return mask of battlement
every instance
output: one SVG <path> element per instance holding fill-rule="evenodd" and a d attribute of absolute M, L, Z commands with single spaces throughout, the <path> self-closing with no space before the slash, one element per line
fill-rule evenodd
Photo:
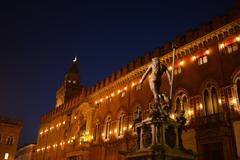
<path fill-rule="evenodd" d="M 22 126 L 23 125 L 23 121 L 22 120 L 12 119 L 13 118 L 0 117 L 0 123 L 3 123 L 13 125 Z"/>

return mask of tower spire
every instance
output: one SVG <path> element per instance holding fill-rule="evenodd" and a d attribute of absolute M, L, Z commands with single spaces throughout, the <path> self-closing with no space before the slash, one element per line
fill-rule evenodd
<path fill-rule="evenodd" d="M 80 76 L 78 68 L 78 60 L 76 56 L 72 61 L 72 63 L 70 67 L 64 77 L 64 82 L 61 86 L 57 91 L 56 96 L 56 107 L 60 106 L 61 105 L 73 97 L 77 94 L 81 92 L 82 88 L 80 84 Z"/>

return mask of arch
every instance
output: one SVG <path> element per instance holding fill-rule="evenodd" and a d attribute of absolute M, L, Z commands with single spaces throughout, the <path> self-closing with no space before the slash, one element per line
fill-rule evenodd
<path fill-rule="evenodd" d="M 122 136 L 124 133 L 125 128 L 125 124 L 126 114 L 123 112 L 122 111 L 119 117 L 118 126 L 118 132 L 117 130 L 118 136 Z"/>
<path fill-rule="evenodd" d="M 187 90 L 183 88 L 179 88 L 179 90 L 178 88 L 174 96 L 175 102 L 175 109 L 178 110 L 178 109 L 185 110 L 185 111 L 189 110 L 189 103 L 188 96 L 189 98 L 188 93 L 188 91 Z"/>
<path fill-rule="evenodd" d="M 234 89 L 236 93 L 236 99 L 238 104 L 240 104 L 240 67 L 238 67 L 233 73 L 231 77 L 234 87 Z"/>
<path fill-rule="evenodd" d="M 204 106 L 205 114 L 206 116 L 218 113 L 219 111 L 218 98 L 218 94 L 217 90 L 218 86 L 215 80 L 211 79 L 207 79 L 209 80 L 204 81 L 200 88 L 202 91 L 203 102 Z"/>
<path fill-rule="evenodd" d="M 111 123 L 112 119 L 111 121 L 111 116 L 107 116 L 105 119 L 105 123 L 104 136 L 105 140 L 109 140 L 110 139 L 111 131 Z"/>

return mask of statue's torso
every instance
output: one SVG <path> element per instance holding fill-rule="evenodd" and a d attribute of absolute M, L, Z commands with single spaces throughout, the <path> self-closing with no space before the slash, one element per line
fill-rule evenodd
<path fill-rule="evenodd" d="M 151 76 L 150 79 L 151 80 L 153 81 L 158 80 L 160 81 L 163 74 L 166 70 L 166 66 L 165 65 L 157 64 L 152 64 L 151 66 L 152 72 L 150 76 Z"/>

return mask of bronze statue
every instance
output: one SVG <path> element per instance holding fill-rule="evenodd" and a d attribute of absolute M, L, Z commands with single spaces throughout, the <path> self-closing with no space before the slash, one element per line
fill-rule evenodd
<path fill-rule="evenodd" d="M 145 79 L 150 71 L 152 71 L 149 80 L 149 85 L 154 97 L 154 101 L 155 103 L 159 103 L 159 99 L 160 97 L 163 101 L 164 99 L 160 93 L 161 81 L 163 80 L 161 80 L 163 73 L 166 73 L 168 78 L 169 84 L 171 86 L 170 74 L 166 66 L 160 63 L 159 59 L 160 58 L 156 57 L 152 59 L 152 62 L 146 71 L 143 75 L 140 81 L 141 85 Z"/>

